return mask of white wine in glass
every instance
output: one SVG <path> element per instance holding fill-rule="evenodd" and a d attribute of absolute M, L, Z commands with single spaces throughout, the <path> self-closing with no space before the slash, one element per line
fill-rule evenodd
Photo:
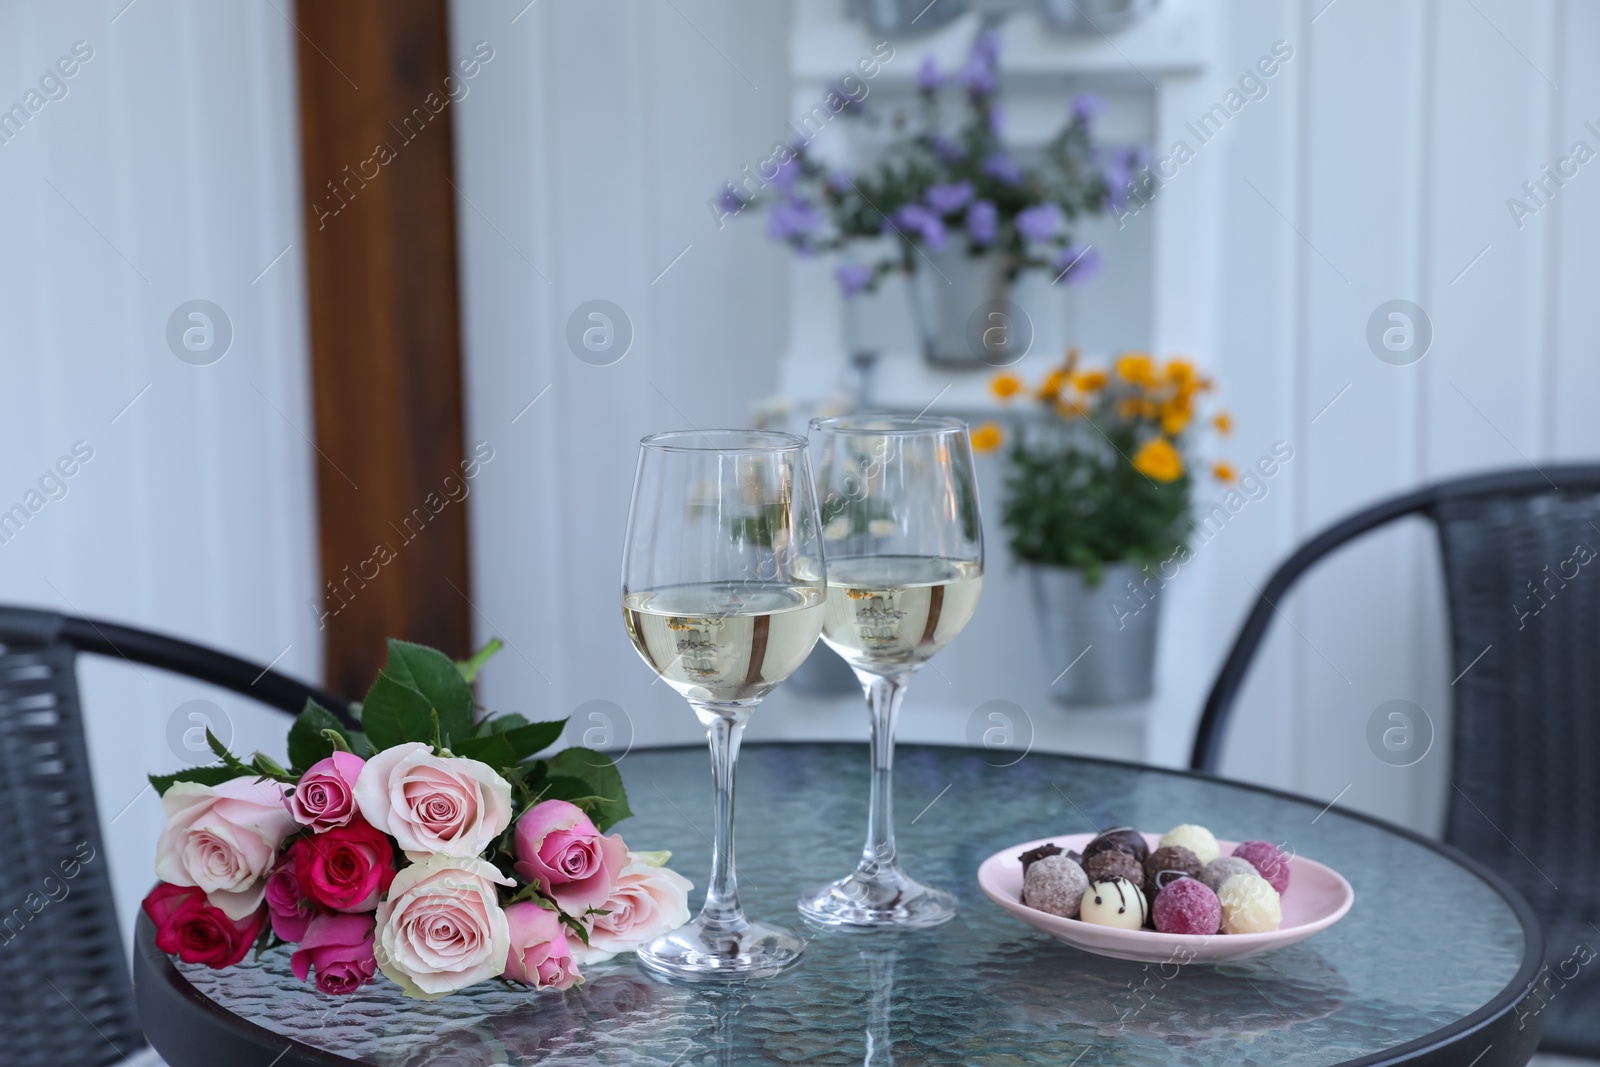
<path fill-rule="evenodd" d="M 748 920 L 740 906 L 734 862 L 733 814 L 736 761 L 743 727 L 762 699 L 806 660 L 823 628 L 827 591 L 814 489 L 804 437 L 765 431 L 717 430 L 658 434 L 642 439 L 624 554 L 621 609 L 628 635 L 646 664 L 688 701 L 707 731 L 712 760 L 714 813 L 712 869 L 702 910 L 689 924 L 639 947 L 637 961 L 656 975 L 690 981 L 740 981 L 776 975 L 800 961 L 805 942 L 790 930 Z"/>
<path fill-rule="evenodd" d="M 823 638 L 853 669 L 864 687 L 870 711 L 872 773 L 867 837 L 857 869 L 842 879 L 802 893 L 798 909 L 811 921 L 828 926 L 868 930 L 925 928 L 950 920 L 957 910 L 951 893 L 918 883 L 903 870 L 895 844 L 892 808 L 892 767 L 896 722 L 909 678 L 960 633 L 973 616 L 982 589 L 983 551 L 980 514 L 968 431 L 962 420 L 926 416 L 858 415 L 812 421 L 828 586 Z"/>
<path fill-rule="evenodd" d="M 822 628 L 824 596 L 814 585 L 687 583 L 628 594 L 624 597 L 625 623 L 636 650 L 659 676 L 686 698 L 718 703 L 759 699 L 796 670 L 810 654 Z"/>

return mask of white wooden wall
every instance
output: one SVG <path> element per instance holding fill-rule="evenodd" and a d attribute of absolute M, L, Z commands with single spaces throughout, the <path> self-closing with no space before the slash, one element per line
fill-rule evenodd
<path fill-rule="evenodd" d="M 1066 713 L 1043 699 L 1047 664 L 1026 638 L 1031 612 L 991 523 L 990 582 L 972 632 L 941 659 L 956 696 L 940 702 L 938 678 L 919 678 L 904 736 L 962 742 L 969 712 L 992 695 L 1023 703 L 1044 746 L 1181 763 L 1210 677 L 1271 566 L 1322 525 L 1376 498 L 1452 473 L 1600 452 L 1600 430 L 1588 410 L 1600 376 L 1591 348 L 1600 170 L 1585 168 L 1519 232 L 1504 203 L 1579 138 L 1600 149 L 1582 122 L 1600 116 L 1595 72 L 1580 59 L 1598 38 L 1600 11 L 1576 0 L 1305 0 L 1180 5 L 1201 12 L 1199 72 L 1172 85 L 1199 113 L 1281 39 L 1296 51 L 1269 89 L 1184 167 L 1159 207 L 1128 222 L 1155 228 L 1153 335 L 1160 350 L 1192 351 L 1218 373 L 1239 428 L 1227 451 L 1244 464 L 1288 441 L 1296 457 L 1210 545 L 1172 591 L 1158 703 L 1143 712 Z M 793 21 L 820 4 L 610 3 L 506 2 L 454 6 L 456 45 L 488 38 L 500 55 L 457 117 L 464 278 L 471 433 L 504 449 L 472 505 L 480 628 L 507 635 L 516 646 L 489 675 L 487 694 L 500 705 L 564 715 L 598 699 L 622 709 L 639 744 L 695 738 L 687 711 L 636 662 L 615 615 L 617 568 L 637 435 L 655 429 L 747 423 L 751 403 L 776 388 L 780 363 L 803 368 L 809 352 L 786 347 L 813 316 L 836 317 L 826 291 L 795 301 L 790 266 L 750 222 L 718 231 L 703 202 L 719 180 L 769 153 L 794 100 L 785 86 Z M 1400 527 L 1349 549 L 1288 600 L 1245 693 L 1225 769 L 1430 828 L 1441 815 L 1450 686 L 1432 532 Z M 580 363 L 561 340 L 568 312 L 593 297 L 622 304 L 638 331 L 632 353 L 610 368 Z M 1439 729 L 1432 753 L 1413 769 L 1387 767 L 1365 745 L 1367 716 L 1393 697 L 1422 704 Z M 1432 352 L 1413 367 L 1382 364 L 1365 345 L 1366 320 L 1379 303 L 1400 297 L 1423 305 L 1435 325 Z M 750 736 L 865 736 L 856 701 L 820 702 L 780 690 L 754 722 Z M 988 467 L 985 492 L 992 514 L 998 499 L 998 466 Z M 894 62 L 916 63 L 920 46 L 908 41 Z"/>
<path fill-rule="evenodd" d="M 1298 51 L 1274 111 L 1242 115 L 1231 125 L 1217 210 L 1226 236 L 1218 362 L 1239 414 L 1241 459 L 1279 438 L 1294 442 L 1299 455 L 1253 527 L 1216 542 L 1223 565 L 1216 596 L 1219 621 L 1233 625 L 1274 559 L 1321 527 L 1372 500 L 1432 480 L 1473 471 L 1597 457 L 1600 428 L 1586 407 L 1596 388 L 1594 287 L 1600 282 L 1600 254 L 1594 246 L 1600 186 L 1586 166 L 1520 231 L 1505 203 L 1581 140 L 1600 152 L 1600 138 L 1583 124 L 1600 113 L 1600 78 L 1586 58 L 1600 35 L 1600 8 L 1580 2 L 1313 2 L 1293 7 L 1263 2 L 1230 6 L 1228 34 L 1236 70 L 1278 38 Z M 1326 563 L 1283 608 L 1295 629 L 1280 623 L 1247 691 L 1226 769 L 1434 829 L 1442 820 L 1449 733 L 1449 666 L 1435 536 L 1421 524 L 1372 536 Z M 1438 728 L 1433 751 L 1413 768 L 1395 769 L 1373 758 L 1363 731 L 1374 708 L 1396 697 L 1422 705 Z M 1395 367 L 1375 359 L 1364 341 L 1365 323 L 1378 304 L 1397 297 L 1422 305 L 1435 327 L 1432 351 L 1415 365 Z"/>
<path fill-rule="evenodd" d="M 0 107 L 20 101 L 77 41 L 94 53 L 0 150 L 0 199 L 7 207 L 0 247 L 0 509 L 25 500 L 47 471 L 80 440 L 94 455 L 0 549 L 0 601 L 100 616 L 191 637 L 304 677 L 320 676 L 320 641 L 306 601 L 317 590 L 313 478 L 300 206 L 294 30 L 280 13 L 287 3 L 175 0 L 27 3 L 0 3 Z M 223 710 L 239 747 L 283 752 L 283 721 L 243 701 L 119 662 L 87 661 L 80 670 L 97 792 L 125 936 L 153 874 L 153 847 L 162 816 L 144 774 L 179 766 L 168 744 L 168 722 L 185 701 L 208 698 Z M 175 307 L 196 298 L 222 306 L 234 329 L 230 351 L 209 367 L 182 363 L 167 346 L 165 327 Z"/>

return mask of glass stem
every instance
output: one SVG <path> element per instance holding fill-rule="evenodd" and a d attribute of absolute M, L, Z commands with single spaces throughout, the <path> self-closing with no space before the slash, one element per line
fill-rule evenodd
<path fill-rule="evenodd" d="M 705 715 L 710 750 L 714 791 L 714 829 L 712 867 L 705 900 L 700 915 L 702 924 L 733 932 L 746 925 L 739 900 L 734 855 L 734 814 L 735 774 L 740 742 L 748 713 L 744 708 L 730 715 L 728 709 L 704 705 L 696 705 Z"/>
<path fill-rule="evenodd" d="M 865 687 L 870 710 L 872 775 L 871 782 L 868 832 L 859 870 L 865 876 L 876 879 L 885 872 L 898 870 L 893 821 L 893 799 L 892 777 L 896 722 L 906 686 L 906 678 L 872 675 L 867 678 Z"/>

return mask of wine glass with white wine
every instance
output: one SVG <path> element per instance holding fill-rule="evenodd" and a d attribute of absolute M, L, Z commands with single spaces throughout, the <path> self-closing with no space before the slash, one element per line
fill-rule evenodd
<path fill-rule="evenodd" d="M 710 430 L 656 434 L 642 440 L 624 551 L 622 605 L 627 633 L 646 664 L 688 701 L 709 735 L 714 787 L 714 832 L 712 870 L 702 911 L 692 922 L 637 949 L 637 959 L 649 970 L 668 977 L 696 981 L 740 980 L 772 976 L 799 962 L 805 943 L 793 931 L 747 920 L 738 900 L 733 833 L 735 769 L 742 731 L 755 706 L 808 657 L 822 629 L 826 588 L 813 483 L 804 438 L 782 432 Z"/>
<path fill-rule="evenodd" d="M 912 929 L 933 926 L 953 918 L 957 906 L 951 893 L 918 883 L 903 871 L 895 846 L 892 809 L 892 767 L 896 722 L 909 678 L 963 629 L 973 615 L 982 589 L 983 557 L 981 522 L 968 428 L 960 419 L 867 414 L 812 421 L 828 586 L 823 638 L 852 667 L 864 687 L 870 711 L 872 772 L 868 832 L 860 863 L 849 876 L 801 895 L 798 908 L 809 920 L 829 926 L 859 929 Z"/>

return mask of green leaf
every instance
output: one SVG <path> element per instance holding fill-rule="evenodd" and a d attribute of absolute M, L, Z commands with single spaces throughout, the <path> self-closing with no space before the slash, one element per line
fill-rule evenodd
<path fill-rule="evenodd" d="M 487 736 L 464 739 L 449 749 L 456 756 L 480 761 L 497 770 L 515 765 L 518 761 L 514 750 L 503 734 L 491 734 Z"/>
<path fill-rule="evenodd" d="M 223 764 L 230 767 L 249 769 L 237 757 L 233 755 L 227 747 L 207 727 L 205 734 L 208 745 Z"/>
<path fill-rule="evenodd" d="M 380 671 L 363 704 L 362 724 L 373 746 L 379 751 L 410 742 L 432 743 L 434 729 L 433 704 L 419 691 L 399 682 L 385 671 Z"/>
<path fill-rule="evenodd" d="M 498 714 L 484 720 L 479 727 L 480 735 L 490 733 L 503 733 L 518 727 L 529 725 L 529 721 L 522 715 L 515 713 Z"/>
<path fill-rule="evenodd" d="M 347 730 L 331 712 L 313 700 L 308 699 L 306 705 L 290 729 L 288 737 L 288 752 L 291 766 L 302 773 L 318 761 L 330 756 L 335 749 L 335 743 L 325 735 L 331 733 L 344 739 L 349 750 Z"/>
<path fill-rule="evenodd" d="M 443 746 L 452 748 L 455 741 L 471 736 L 474 700 L 467 682 L 452 660 L 437 650 L 413 643 L 392 639 L 388 642 L 389 654 L 384 671 L 394 682 L 423 696 L 438 713 Z"/>
<path fill-rule="evenodd" d="M 478 673 L 487 662 L 491 658 L 504 647 L 504 643 L 500 638 L 496 637 L 490 639 L 483 647 L 476 652 L 466 661 L 456 661 L 455 665 L 457 670 L 466 683 L 474 682 Z"/>
<path fill-rule="evenodd" d="M 596 792 L 596 787 L 586 779 L 565 775 L 553 775 L 542 780 L 532 794 L 535 802 L 554 799 L 571 803 L 589 813 L 598 826 L 598 821 L 595 817 L 600 806 L 608 802 L 608 798 Z"/>
<path fill-rule="evenodd" d="M 231 767 L 214 765 L 187 769 L 163 775 L 150 774 L 148 780 L 158 795 L 163 795 L 170 786 L 178 782 L 193 782 L 206 785 L 217 785 L 238 777 L 255 776 L 255 772 L 247 768 L 242 772 Z"/>
<path fill-rule="evenodd" d="M 343 734 L 336 729 L 329 728 L 321 730 L 321 735 L 329 742 L 335 752 L 342 752 L 353 755 L 353 751 Z"/>
<path fill-rule="evenodd" d="M 551 722 L 526 724 L 462 741 L 450 751 L 457 755 L 479 760 L 498 770 L 510 768 L 555 743 L 560 737 L 565 726 L 565 719 Z"/>
<path fill-rule="evenodd" d="M 580 779 L 590 785 L 594 794 L 603 799 L 591 809 L 586 808 L 597 827 L 603 832 L 631 814 L 621 776 L 609 755 L 588 748 L 574 747 L 558 752 L 548 760 L 552 782 L 559 776 L 568 776 Z"/>

